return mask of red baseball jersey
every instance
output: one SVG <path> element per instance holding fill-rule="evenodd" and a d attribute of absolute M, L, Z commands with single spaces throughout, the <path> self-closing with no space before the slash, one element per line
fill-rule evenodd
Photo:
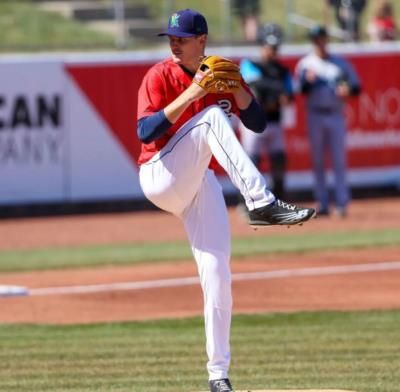
<path fill-rule="evenodd" d="M 152 66 L 146 74 L 139 89 L 137 119 L 147 117 L 161 110 L 178 97 L 192 82 L 193 76 L 186 72 L 178 65 L 173 62 L 172 59 L 167 59 Z M 138 160 L 139 165 L 146 162 L 151 159 L 188 120 L 208 106 L 218 104 L 225 112 L 229 117 L 233 113 L 240 117 L 240 111 L 232 94 L 207 94 L 206 96 L 190 105 L 184 112 L 175 124 L 170 127 L 167 132 L 158 139 L 148 144 L 142 144 L 141 149 L 141 153 Z M 242 84 L 251 95 L 250 89 L 242 79 Z"/>

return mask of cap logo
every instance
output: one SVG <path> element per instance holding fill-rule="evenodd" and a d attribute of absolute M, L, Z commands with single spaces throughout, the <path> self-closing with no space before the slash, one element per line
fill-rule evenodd
<path fill-rule="evenodd" d="M 170 27 L 172 28 L 179 27 L 179 21 L 180 15 L 176 13 L 175 13 L 171 16 L 170 23 Z"/>

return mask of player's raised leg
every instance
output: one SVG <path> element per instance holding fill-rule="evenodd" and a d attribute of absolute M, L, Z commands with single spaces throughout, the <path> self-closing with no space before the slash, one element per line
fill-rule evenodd
<path fill-rule="evenodd" d="M 304 222 L 316 215 L 314 209 L 308 208 L 302 208 L 279 200 L 268 190 L 265 179 L 247 155 L 238 140 L 225 113 L 217 106 L 210 106 L 195 116 L 183 126 L 181 130 L 173 136 L 165 147 L 148 162 L 142 165 L 140 175 L 142 188 L 147 196 L 153 203 L 166 210 L 178 214 L 194 198 L 199 188 L 199 181 L 207 169 L 212 156 L 214 156 L 227 173 L 235 186 L 239 189 L 245 200 L 248 211 L 250 225 L 255 226 L 278 225 L 292 225 Z M 151 180 L 153 173 L 157 173 L 161 169 L 164 175 L 157 175 L 157 179 Z M 178 204 L 172 208 L 173 200 Z M 150 186 L 145 185 L 152 180 Z"/>
<path fill-rule="evenodd" d="M 277 199 L 267 188 L 265 179 L 244 151 L 235 134 L 231 126 L 228 118 L 222 110 L 215 105 L 202 112 L 202 121 L 206 121 L 207 127 L 205 131 L 206 141 L 215 158 L 226 171 L 234 184 L 240 191 L 244 198 L 249 212 L 249 224 L 253 226 L 284 225 L 293 225 L 302 223 L 315 216 L 315 210 L 312 208 L 303 208 Z"/>

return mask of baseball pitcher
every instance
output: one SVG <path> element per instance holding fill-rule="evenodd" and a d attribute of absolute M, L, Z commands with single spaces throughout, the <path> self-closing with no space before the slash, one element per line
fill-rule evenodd
<path fill-rule="evenodd" d="M 154 65 L 145 76 L 139 90 L 138 105 L 137 134 L 143 145 L 139 159 L 140 170 L 139 175 L 141 186 L 146 197 L 158 207 L 175 215 L 183 222 L 197 265 L 204 297 L 204 312 L 208 361 L 209 387 L 212 392 L 229 392 L 233 391 L 228 375 L 231 356 L 229 342 L 232 307 L 230 257 L 231 247 L 228 214 L 220 184 L 209 166 L 213 156 L 224 169 L 243 196 L 249 212 L 249 224 L 255 226 L 299 224 L 308 220 L 316 214 L 311 208 L 300 208 L 277 199 L 267 188 L 263 177 L 245 153 L 235 135 L 228 114 L 235 113 L 253 132 L 262 132 L 265 127 L 265 116 L 241 76 L 239 67 L 229 60 L 218 56 L 205 56 L 208 30 L 207 23 L 203 15 L 191 9 L 185 9 L 173 13 L 169 19 L 168 28 L 159 35 L 168 37 L 171 57 Z"/>

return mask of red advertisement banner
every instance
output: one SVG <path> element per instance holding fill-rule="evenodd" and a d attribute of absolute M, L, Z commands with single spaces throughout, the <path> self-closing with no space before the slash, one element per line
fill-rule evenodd
<path fill-rule="evenodd" d="M 392 53 L 388 54 L 367 54 L 347 56 L 359 75 L 362 85 L 362 92 L 359 97 L 347 99 L 345 114 L 348 128 L 347 145 L 349 168 L 357 168 L 391 166 L 400 166 L 400 73 L 395 70 L 400 70 L 400 53 Z M 294 129 L 287 129 L 286 138 L 290 163 L 290 170 L 304 170 L 310 168 L 304 101 L 303 97 L 296 97 L 296 120 Z M 292 70 L 297 59 L 290 59 L 286 62 Z"/>
<path fill-rule="evenodd" d="M 347 141 L 349 168 L 393 166 L 400 165 L 400 71 L 400 53 L 384 53 L 382 54 L 364 54 L 347 56 L 359 74 L 363 88 L 361 95 L 356 98 L 350 98 L 346 105 L 346 116 L 348 127 L 348 136 Z M 137 90 L 146 71 L 152 64 L 137 64 L 78 66 L 68 66 L 69 72 L 107 123 L 133 160 L 137 159 L 139 148 L 139 142 L 136 137 L 136 124 Z M 285 134 L 288 151 L 290 171 L 310 170 L 310 158 L 303 98 L 297 95 L 295 105 L 295 120 L 293 128 L 287 128 Z M 292 70 L 298 58 L 283 59 Z"/>

